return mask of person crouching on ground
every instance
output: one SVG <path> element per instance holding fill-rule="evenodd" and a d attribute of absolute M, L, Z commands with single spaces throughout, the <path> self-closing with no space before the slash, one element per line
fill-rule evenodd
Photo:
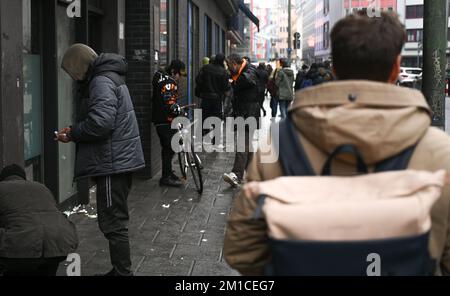
<path fill-rule="evenodd" d="M 75 226 L 65 215 L 58 210 L 54 196 L 44 185 L 26 180 L 26 175 L 24 169 L 17 165 L 12 165 L 3 169 L 0 175 L 0 275 L 9 276 L 55 276 L 61 262 L 65 261 L 68 255 L 76 251 L 78 244 L 78 238 Z"/>

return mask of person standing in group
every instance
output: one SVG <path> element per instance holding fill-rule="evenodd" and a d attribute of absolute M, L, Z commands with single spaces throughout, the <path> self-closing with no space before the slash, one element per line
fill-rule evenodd
<path fill-rule="evenodd" d="M 257 77 L 256 67 L 253 66 L 245 59 L 236 54 L 232 54 L 227 59 L 228 66 L 233 82 L 232 82 L 234 98 L 234 113 L 235 117 L 241 117 L 245 119 L 254 118 L 256 119 L 260 117 L 260 104 L 258 98 L 258 75 Z M 252 158 L 251 145 L 255 130 L 250 126 L 246 126 L 244 135 L 240 134 L 239 133 L 244 131 L 238 131 L 238 140 L 239 139 L 245 140 L 245 152 L 236 152 L 235 160 L 232 172 L 224 174 L 224 181 L 235 187 L 237 187 L 243 180 L 244 174 Z"/>
<path fill-rule="evenodd" d="M 275 82 L 278 74 L 278 68 L 277 66 L 274 70 L 271 65 L 268 66 L 270 66 L 269 70 L 271 70 L 269 76 L 269 80 L 267 86 L 267 90 L 270 95 L 271 99 L 270 103 L 272 119 L 276 118 L 278 114 L 279 100 L 279 90 Z M 277 64 L 278 66 L 278 62 L 277 60 Z"/>
<path fill-rule="evenodd" d="M 196 86 L 195 90 L 196 96 L 200 98 L 202 103 L 201 103 L 203 119 L 204 123 L 207 118 L 213 117 L 223 118 L 224 114 L 223 104 L 225 99 L 229 94 L 231 87 L 229 80 L 229 75 L 225 68 L 225 56 L 222 54 L 217 54 L 212 63 L 203 67 L 196 78 Z M 215 145 L 218 135 L 214 135 L 212 144 Z M 210 132 L 210 130 L 204 130 L 204 135 Z"/>
<path fill-rule="evenodd" d="M 295 79 L 293 70 L 291 69 L 287 59 L 283 58 L 279 62 L 279 71 L 277 76 L 275 82 L 279 90 L 279 100 L 281 115 L 283 119 L 287 117 L 289 107 L 294 99 L 294 93 L 293 91 Z"/>
<path fill-rule="evenodd" d="M 74 80 L 80 82 L 81 106 L 77 122 L 73 127 L 65 128 L 58 133 L 57 140 L 64 143 L 74 142 L 77 146 L 75 165 L 75 179 L 88 178 L 93 178 L 97 186 L 97 206 L 99 227 L 109 242 L 110 256 L 113 268 L 106 276 L 132 276 L 130 246 L 128 230 L 129 216 L 127 201 L 132 185 L 132 173 L 145 167 L 145 163 L 138 124 L 130 94 L 123 77 L 127 74 L 128 65 L 124 57 L 114 54 L 102 54 L 98 56 L 92 48 L 82 44 L 75 44 L 67 50 L 63 58 L 62 67 Z"/>
<path fill-rule="evenodd" d="M 308 67 L 307 65 L 303 65 L 301 69 L 298 73 L 296 77 L 295 86 L 295 91 L 298 91 L 302 89 L 302 84 L 308 72 Z"/>
<path fill-rule="evenodd" d="M 211 61 L 209 57 L 204 57 L 202 60 L 202 66 L 206 66 L 206 65 L 210 64 Z"/>
<path fill-rule="evenodd" d="M 172 168 L 172 161 L 175 153 L 172 147 L 172 140 L 177 131 L 171 128 L 171 123 L 176 116 L 173 112 L 173 107 L 176 106 L 179 98 L 178 87 L 178 83 L 181 77 L 186 75 L 186 66 L 181 60 L 173 60 L 167 68 L 156 72 L 153 79 L 153 99 L 152 120 L 155 126 L 160 139 L 162 158 L 162 176 L 160 180 L 160 186 L 177 187 L 181 187 L 183 183 L 180 178 L 176 176 Z"/>
<path fill-rule="evenodd" d="M 267 113 L 264 107 L 265 97 L 267 86 L 269 80 L 269 76 L 265 63 L 260 63 L 257 69 L 258 79 L 259 77 L 258 84 L 258 98 L 260 105 L 261 110 L 263 111 L 264 117 L 266 117 Z"/>

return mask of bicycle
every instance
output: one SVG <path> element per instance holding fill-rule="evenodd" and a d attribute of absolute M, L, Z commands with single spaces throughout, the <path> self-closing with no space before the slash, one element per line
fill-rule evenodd
<path fill-rule="evenodd" d="M 191 141 L 187 143 L 184 140 L 186 135 L 191 135 L 191 131 L 183 126 L 182 124 L 178 124 L 178 134 L 180 137 L 179 143 L 182 148 L 181 152 L 178 153 L 178 160 L 182 177 L 186 182 L 187 178 L 188 170 L 190 170 L 198 193 L 202 195 L 204 188 L 202 172 L 203 169 L 202 162 L 199 156 L 195 151 L 194 141 L 195 137 L 191 136 Z M 178 106 L 174 106 L 172 112 L 178 116 L 184 115 L 183 116 L 187 117 L 185 110 L 196 106 L 195 104 L 182 107 Z"/>

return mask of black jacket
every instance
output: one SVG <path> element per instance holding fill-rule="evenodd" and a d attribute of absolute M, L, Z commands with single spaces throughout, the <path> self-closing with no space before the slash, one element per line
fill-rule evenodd
<path fill-rule="evenodd" d="M 167 74 L 162 71 L 155 72 L 153 79 L 153 89 L 152 118 L 152 122 L 156 125 L 166 124 L 170 124 L 173 120 L 174 116 L 171 111 L 171 107 L 178 102 L 179 96 L 178 89 L 178 85 L 176 81 Z"/>
<path fill-rule="evenodd" d="M 60 212 L 57 208 L 55 200 L 51 192 L 43 185 L 38 183 L 25 181 L 17 177 L 11 177 L 0 183 L 0 258 L 18 259 L 23 258 L 27 259 L 46 258 L 65 257 L 69 254 L 75 252 L 78 246 L 78 239 L 76 229 L 73 223 L 69 221 L 65 215 Z"/>
<path fill-rule="evenodd" d="M 300 71 L 299 71 L 296 77 L 295 86 L 295 90 L 297 91 L 301 90 L 302 86 L 302 84 L 306 76 L 307 72 L 307 71 L 302 70 Z"/>
<path fill-rule="evenodd" d="M 218 65 L 214 64 L 208 64 L 202 68 L 196 78 L 196 82 L 195 95 L 201 99 L 214 100 L 221 100 L 225 97 L 225 93 L 229 91 L 230 89 L 229 77 L 228 73 L 223 66 Z"/>
<path fill-rule="evenodd" d="M 241 74 L 237 80 L 233 82 L 233 90 L 234 98 L 233 103 L 234 113 L 236 117 L 241 117 L 245 118 L 252 117 L 259 118 L 261 113 L 260 109 L 260 105 L 258 97 L 258 77 L 256 69 L 253 65 L 247 65 L 243 70 Z"/>
<path fill-rule="evenodd" d="M 261 94 L 266 92 L 268 81 L 269 83 L 269 74 L 267 70 L 265 69 L 257 68 L 258 82 L 258 92 Z"/>
<path fill-rule="evenodd" d="M 102 54 L 93 62 L 83 93 L 87 94 L 82 99 L 78 122 L 73 128 L 70 136 L 77 146 L 75 169 L 75 178 L 105 176 L 136 171 L 145 167 L 145 163 L 138 124 L 130 94 L 123 78 L 127 71 L 127 62 L 123 57 L 113 54 Z"/>

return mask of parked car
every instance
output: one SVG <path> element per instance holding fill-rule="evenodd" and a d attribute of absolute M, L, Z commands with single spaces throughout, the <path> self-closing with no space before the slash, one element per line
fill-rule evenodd
<path fill-rule="evenodd" d="M 424 71 L 420 68 L 414 68 L 402 67 L 401 70 L 399 77 L 399 82 L 400 84 L 404 83 L 413 82 L 417 80 L 422 78 L 423 72 Z"/>
<path fill-rule="evenodd" d="M 413 88 L 417 88 L 417 89 L 421 88 L 422 77 L 423 75 L 423 70 L 420 68 L 418 68 L 402 67 L 399 76 L 397 84 L 401 86 Z"/>

